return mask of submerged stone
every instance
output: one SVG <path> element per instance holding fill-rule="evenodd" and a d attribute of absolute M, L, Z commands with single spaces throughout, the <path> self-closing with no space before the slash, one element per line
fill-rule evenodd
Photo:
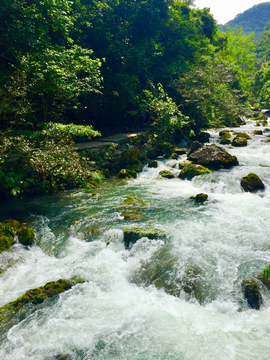
<path fill-rule="evenodd" d="M 180 173 L 178 177 L 183 180 L 188 179 L 186 180 L 191 180 L 193 177 L 210 173 L 211 171 L 207 168 L 201 165 L 197 164 L 192 164 L 183 168 Z"/>
<path fill-rule="evenodd" d="M 182 289 L 188 294 L 194 294 L 194 296 L 200 304 L 202 304 L 204 300 L 203 287 L 203 283 L 202 270 L 199 266 L 193 265 L 186 269 L 184 277 L 182 279 Z"/>
<path fill-rule="evenodd" d="M 124 206 L 129 207 L 140 207 L 147 206 L 149 205 L 145 202 L 132 196 L 128 196 L 124 199 L 123 204 Z"/>
<path fill-rule="evenodd" d="M 221 168 L 229 168 L 238 165 L 237 158 L 228 153 L 225 149 L 216 145 L 212 144 L 199 149 L 192 154 L 188 156 L 188 160 L 190 160 L 197 164 L 205 166 L 211 169 L 217 170 Z"/>
<path fill-rule="evenodd" d="M 247 301 L 249 306 L 253 309 L 259 310 L 261 305 L 262 305 L 262 298 L 259 287 L 255 280 L 251 278 L 246 278 L 242 283 L 242 289 L 244 296 L 244 297 Z"/>
<path fill-rule="evenodd" d="M 256 192 L 260 190 L 264 190 L 265 188 L 265 187 L 262 181 L 259 177 L 259 176 L 253 173 L 249 173 L 248 175 L 242 178 L 240 183 L 241 185 L 241 186 L 245 192 Z"/>

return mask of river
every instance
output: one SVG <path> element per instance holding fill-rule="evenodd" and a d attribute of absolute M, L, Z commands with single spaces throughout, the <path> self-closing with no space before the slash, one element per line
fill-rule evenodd
<path fill-rule="evenodd" d="M 263 305 L 259 311 L 248 308 L 241 290 L 241 283 L 245 278 L 258 275 L 270 262 L 270 143 L 265 142 L 267 134 L 253 136 L 254 122 L 249 121 L 236 131 L 246 131 L 252 138 L 244 148 L 235 148 L 223 145 L 231 154 L 237 156 L 240 166 L 193 178 L 193 180 L 163 179 L 158 176 L 159 170 L 168 169 L 176 174 L 180 171 L 172 167 L 176 161 L 159 159 L 158 169 L 144 167 L 137 179 L 126 182 L 108 182 L 94 195 L 80 191 L 71 191 L 49 196 L 10 202 L 1 208 L 0 219 L 30 217 L 37 234 L 37 245 L 27 249 L 17 243 L 10 252 L 1 254 L 0 267 L 6 267 L 5 272 L 0 275 L 0 306 L 12 301 L 29 289 L 43 285 L 50 281 L 76 276 L 83 279 L 84 283 L 78 284 L 52 301 L 46 301 L 24 319 L 1 336 L 0 359 L 7 360 L 93 360 L 101 359 L 142 360 L 268 360 L 270 356 L 270 294 L 262 291 Z M 158 240 L 141 239 L 129 250 L 125 250 L 123 242 L 123 230 L 131 226 L 153 227 L 167 234 L 166 239 Z M 264 192 L 254 194 L 243 192 L 240 186 L 240 178 L 253 171 L 261 177 L 266 187 Z M 124 198 L 131 195 L 147 203 L 146 207 L 139 209 L 137 219 L 127 220 L 122 216 Z M 183 290 L 183 280 L 187 275 L 187 269 L 197 269 L 201 288 L 198 297 Z M 201 192 L 209 194 L 208 202 L 198 205 L 188 198 Z M 218 143 L 218 132 L 213 130 L 211 134 L 211 143 Z"/>

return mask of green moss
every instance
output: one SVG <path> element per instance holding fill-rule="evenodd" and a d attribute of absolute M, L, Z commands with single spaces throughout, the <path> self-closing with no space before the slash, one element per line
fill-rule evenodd
<path fill-rule="evenodd" d="M 133 227 L 135 228 L 128 228 L 124 230 L 124 240 L 125 248 L 129 250 L 130 245 L 136 243 L 140 238 L 145 237 L 149 238 L 150 239 L 157 239 L 164 238 L 165 234 L 160 231 L 161 230 L 146 228 L 139 228 Z"/>
<path fill-rule="evenodd" d="M 168 158 L 172 160 L 178 159 L 179 155 L 178 154 L 174 152 L 175 153 L 171 153 L 173 154 Z"/>
<path fill-rule="evenodd" d="M 127 179 L 136 178 L 137 176 L 137 172 L 133 170 L 125 169 L 123 169 L 119 171 L 118 176 L 119 179 Z"/>
<path fill-rule="evenodd" d="M 34 244 L 35 234 L 33 229 L 29 227 L 23 226 L 17 231 L 19 241 L 22 245 L 29 246 L 30 246 Z"/>
<path fill-rule="evenodd" d="M 259 177 L 259 176 L 253 173 L 249 173 L 248 175 L 242 178 L 240 183 L 245 192 L 256 192 L 259 190 L 264 190 L 265 188 L 265 187 L 262 181 Z"/>
<path fill-rule="evenodd" d="M 230 134 L 229 130 L 223 130 L 219 132 L 219 136 L 223 139 L 227 139 L 231 138 L 231 134 Z"/>
<path fill-rule="evenodd" d="M 239 138 L 242 138 L 250 140 L 251 138 L 249 135 L 243 132 L 234 132 L 234 135 Z"/>
<path fill-rule="evenodd" d="M 3 232 L 1 233 L 0 234 L 0 253 L 4 251 L 6 251 L 10 249 L 11 247 L 15 242 L 14 238 L 10 235 L 8 234 L 4 234 Z"/>
<path fill-rule="evenodd" d="M 3 225 L 5 226 L 9 226 L 10 227 L 15 231 L 19 228 L 20 224 L 19 221 L 11 219 L 7 219 L 3 221 Z"/>
<path fill-rule="evenodd" d="M 141 200 L 135 198 L 131 196 L 127 196 L 123 202 L 124 207 L 125 206 L 132 207 L 140 207 L 147 206 L 149 205 L 145 202 Z"/>
<path fill-rule="evenodd" d="M 255 135 L 262 135 L 263 133 L 263 131 L 261 130 L 254 130 L 253 133 Z"/>
<path fill-rule="evenodd" d="M 192 164 L 183 168 L 180 173 L 179 176 L 180 179 L 186 179 L 191 180 L 193 177 L 201 175 L 209 174 L 211 171 L 207 168 L 201 165 L 196 164 Z"/>
<path fill-rule="evenodd" d="M 9 322 L 20 309 L 29 304 L 33 304 L 35 305 L 43 303 L 44 301 L 70 289 L 74 285 L 82 281 L 79 279 L 72 278 L 72 280 L 59 279 L 58 281 L 52 281 L 48 283 L 44 286 L 28 290 L 22 295 L 15 300 L 5 305 L 0 308 L 0 321 Z"/>
<path fill-rule="evenodd" d="M 159 173 L 159 175 L 163 177 L 163 178 L 170 179 L 175 178 L 174 173 L 173 175 L 170 171 L 166 170 L 161 170 Z"/>

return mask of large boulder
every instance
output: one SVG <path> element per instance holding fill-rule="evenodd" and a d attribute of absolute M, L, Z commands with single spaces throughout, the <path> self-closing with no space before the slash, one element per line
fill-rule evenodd
<path fill-rule="evenodd" d="M 253 173 L 249 173 L 249 174 L 241 179 L 241 186 L 245 192 L 256 192 L 260 190 L 264 190 L 265 188 L 265 187 L 261 179 L 257 175 Z"/>
<path fill-rule="evenodd" d="M 183 168 L 180 173 L 178 177 L 183 180 L 188 179 L 186 180 L 191 180 L 193 177 L 210 173 L 210 170 L 207 168 L 201 165 L 197 164 L 192 164 Z"/>
<path fill-rule="evenodd" d="M 192 154 L 188 156 L 188 160 L 190 160 L 197 164 L 205 166 L 211 169 L 217 170 L 221 168 L 229 168 L 238 165 L 238 161 L 236 157 L 230 154 L 224 149 L 214 144 L 212 144 L 199 149 Z"/>
<path fill-rule="evenodd" d="M 244 296 L 245 300 L 246 299 L 249 306 L 254 309 L 259 310 L 262 303 L 262 298 L 259 287 L 255 280 L 251 278 L 246 278 L 242 283 L 242 289 Z"/>
<path fill-rule="evenodd" d="M 193 141 L 190 147 L 190 150 L 188 154 L 188 156 L 195 152 L 197 150 L 203 147 L 203 144 L 198 141 L 194 141 L 194 143 Z"/>
<path fill-rule="evenodd" d="M 241 137 L 236 136 L 232 141 L 232 146 L 237 147 L 243 147 L 247 146 L 247 138 Z"/>

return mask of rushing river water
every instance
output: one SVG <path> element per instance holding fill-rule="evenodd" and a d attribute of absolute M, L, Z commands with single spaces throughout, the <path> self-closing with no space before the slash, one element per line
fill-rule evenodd
<path fill-rule="evenodd" d="M 12 250 L 1 255 L 0 268 L 7 268 L 0 276 L 0 306 L 12 301 L 29 289 L 43 285 L 49 281 L 76 276 L 85 280 L 83 284 L 78 284 L 52 301 L 46 301 L 24 319 L 1 336 L 0 360 L 50 360 L 63 359 L 86 360 L 94 359 L 149 360 L 222 360 L 268 360 L 270 356 L 270 294 L 263 291 L 263 305 L 259 311 L 248 308 L 241 291 L 241 282 L 247 277 L 257 276 L 270 262 L 270 223 L 269 219 L 270 199 L 270 143 L 263 142 L 268 134 L 253 136 L 254 122 L 249 122 L 236 131 L 246 131 L 252 138 L 246 148 L 224 147 L 239 160 L 240 166 L 194 178 L 190 181 L 177 179 L 162 179 L 157 175 L 161 169 L 169 169 L 177 175 L 180 171 L 172 167 L 177 161 L 160 160 L 158 169 L 145 168 L 137 179 L 124 183 L 106 183 L 94 197 L 88 193 L 77 191 L 10 203 L 1 210 L 1 219 L 31 217 L 37 234 L 37 245 L 27 249 L 18 244 Z M 140 239 L 130 250 L 125 250 L 123 242 L 123 230 L 129 226 L 153 227 L 167 234 L 166 239 L 159 240 Z M 265 191 L 257 194 L 246 193 L 241 190 L 240 179 L 251 171 L 260 176 L 266 186 Z M 121 214 L 123 210 L 123 200 L 128 196 L 133 196 L 149 204 L 139 210 L 137 219 L 127 221 Z M 200 286 L 199 296 L 183 291 L 183 280 L 187 275 L 187 269 L 197 269 Z M 208 202 L 199 205 L 188 198 L 201 192 L 209 194 Z M 218 132 L 211 131 L 211 142 L 218 142 Z"/>

